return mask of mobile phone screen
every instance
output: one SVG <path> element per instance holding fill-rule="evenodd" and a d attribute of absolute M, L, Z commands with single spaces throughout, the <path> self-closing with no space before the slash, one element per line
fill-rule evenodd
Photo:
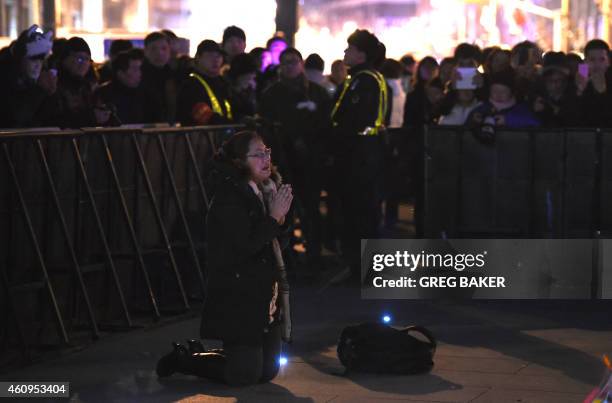
<path fill-rule="evenodd" d="M 478 73 L 476 68 L 468 67 L 460 67 L 456 69 L 462 78 L 456 82 L 455 87 L 457 89 L 476 89 L 476 86 L 473 81 L 477 73 Z"/>
<path fill-rule="evenodd" d="M 578 73 L 583 77 L 586 79 L 588 79 L 589 75 L 589 68 L 588 64 L 584 63 L 580 63 L 578 67 Z"/>

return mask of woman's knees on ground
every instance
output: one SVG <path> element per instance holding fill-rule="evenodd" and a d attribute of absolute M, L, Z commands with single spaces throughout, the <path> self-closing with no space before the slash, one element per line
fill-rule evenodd
<path fill-rule="evenodd" d="M 227 384 L 233 386 L 244 386 L 256 384 L 262 378 L 263 364 L 262 351 L 261 347 L 239 346 L 235 346 L 226 349 L 226 356 L 225 379 Z"/>

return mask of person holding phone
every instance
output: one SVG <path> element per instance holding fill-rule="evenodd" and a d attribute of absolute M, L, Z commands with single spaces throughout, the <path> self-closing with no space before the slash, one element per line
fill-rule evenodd
<path fill-rule="evenodd" d="M 482 56 L 482 52 L 480 48 L 475 45 L 465 43 L 461 43 L 456 48 L 454 54 L 454 58 L 456 65 L 451 77 L 451 81 L 449 85 L 451 89 L 460 90 L 474 90 L 478 99 L 485 99 L 487 96 L 487 92 L 485 76 L 479 72 Z"/>
<path fill-rule="evenodd" d="M 539 73 L 542 61 L 542 51 L 536 43 L 529 41 L 524 41 L 515 45 L 511 51 L 511 66 L 515 73 L 516 77 L 515 84 L 516 95 L 519 101 L 526 101 L 526 100 L 539 79 Z"/>
<path fill-rule="evenodd" d="M 491 75 L 488 100 L 472 111 L 467 120 L 467 124 L 472 127 L 490 128 L 501 127 L 513 128 L 530 127 L 538 127 L 540 123 L 525 103 L 518 101 L 515 88 L 516 79 L 515 75 L 511 70 Z"/>
<path fill-rule="evenodd" d="M 244 131 L 235 134 L 223 144 L 213 163 L 211 187 L 214 193 L 207 219 L 207 254 L 208 284 L 201 325 L 201 337 L 209 339 L 217 339 L 223 341 L 223 349 L 207 352 L 201 347 L 196 350 L 174 343 L 173 351 L 160 359 L 156 368 L 158 376 L 167 377 L 176 372 L 204 377 L 236 386 L 267 382 L 278 374 L 281 339 L 281 311 L 278 300 L 282 284 L 278 269 L 278 239 L 293 199 L 291 185 L 283 185 L 277 188 L 271 180 L 273 169 L 271 162 L 271 151 L 256 132 Z"/>
<path fill-rule="evenodd" d="M 580 106 L 573 81 L 570 77 L 570 69 L 567 60 L 567 56 L 562 52 L 547 52 L 544 56 L 541 72 L 541 79 L 537 81 L 537 85 L 533 93 L 530 98 L 530 103 L 534 112 L 544 127 L 575 127 L 580 125 Z"/>
<path fill-rule="evenodd" d="M 584 126 L 591 127 L 610 127 L 612 124 L 612 115 L 610 111 L 612 107 L 612 100 L 609 89 L 608 76 L 610 64 L 609 54 L 610 50 L 609 45 L 604 41 L 600 39 L 593 39 L 586 44 L 584 52 L 585 56 L 585 63 L 578 66 L 578 73 L 575 78 L 577 90 L 577 95 L 581 97 L 581 109 L 583 116 L 582 122 Z"/>
<path fill-rule="evenodd" d="M 43 32 L 37 25 L 33 25 L 28 29 L 23 31 L 10 47 L 3 49 L 0 55 L 0 85 L 3 90 L 3 95 L 0 101 L 0 128 L 18 128 L 50 125 L 58 109 L 56 93 L 57 89 L 57 72 L 46 68 L 46 61 L 52 47 L 52 32 Z"/>

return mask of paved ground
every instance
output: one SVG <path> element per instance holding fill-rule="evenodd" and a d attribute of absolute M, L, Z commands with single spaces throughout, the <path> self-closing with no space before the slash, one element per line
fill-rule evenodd
<path fill-rule="evenodd" d="M 361 301 L 358 289 L 332 287 L 319 294 L 315 288 L 301 287 L 295 291 L 295 342 L 286 352 L 291 360 L 272 384 L 232 389 L 203 380 L 186 376 L 175 376 L 161 382 L 154 374 L 155 361 L 170 349 L 170 340 L 180 340 L 197 335 L 199 319 L 190 319 L 159 327 L 108 336 L 79 352 L 0 375 L 2 380 L 66 380 L 71 382 L 72 402 L 213 402 L 367 402 L 371 401 L 454 402 L 581 402 L 602 376 L 601 354 L 612 352 L 612 325 L 609 318 L 612 305 L 605 301 L 582 302 L 520 301 L 463 303 L 416 301 Z M 348 324 L 378 319 L 382 311 L 392 312 L 397 325 L 422 324 L 433 330 L 440 342 L 432 373 L 418 376 L 385 376 L 357 375 L 345 377 L 334 352 L 339 331 Z"/>

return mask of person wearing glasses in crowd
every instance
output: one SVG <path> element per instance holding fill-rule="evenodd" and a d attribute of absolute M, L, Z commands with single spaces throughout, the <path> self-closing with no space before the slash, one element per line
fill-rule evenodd
<path fill-rule="evenodd" d="M 57 123 L 60 128 L 75 128 L 107 125 L 112 117 L 111 111 L 102 105 L 96 105 L 93 94 L 95 85 L 95 81 L 90 80 L 92 66 L 91 51 L 86 41 L 79 37 L 72 37 L 61 46 L 61 53 L 58 59 L 59 64 L 58 81 L 58 94 L 60 99 L 61 111 L 58 115 Z"/>
<path fill-rule="evenodd" d="M 207 295 L 202 315 L 201 338 L 222 340 L 224 349 L 207 352 L 201 344 L 192 341 L 189 348 L 175 342 L 173 351 L 160 359 L 157 366 L 157 375 L 167 377 L 176 372 L 204 377 L 232 385 L 246 385 L 271 381 L 279 371 L 279 358 L 281 347 L 281 312 L 277 298 L 279 292 L 278 249 L 278 237 L 282 235 L 285 218 L 293 199 L 291 186 L 283 185 L 277 188 L 272 179 L 271 151 L 256 132 L 244 131 L 234 135 L 225 142 L 215 158 L 210 181 L 213 196 L 207 219 L 207 231 L 208 247 L 207 256 L 208 282 Z"/>

